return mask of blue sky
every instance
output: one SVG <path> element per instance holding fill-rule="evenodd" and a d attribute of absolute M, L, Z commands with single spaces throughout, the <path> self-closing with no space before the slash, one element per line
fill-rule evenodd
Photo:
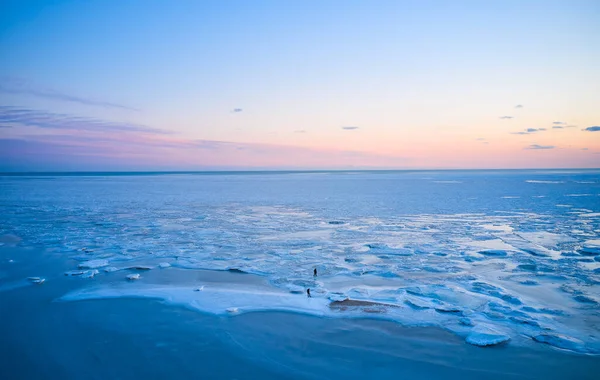
<path fill-rule="evenodd" d="M 3 1 L 0 13 L 0 106 L 0 137 L 13 153 L 1 156 L 3 168 L 34 168 L 59 156 L 67 158 L 52 165 L 61 168 L 74 156 L 91 167 L 179 168 L 228 167 L 395 167 L 399 168 L 536 167 L 597 167 L 600 160 L 600 134 L 592 127 L 600 125 L 600 48 L 600 3 L 594 1 L 55 1 Z M 212 152 L 195 148 L 198 141 L 212 142 Z M 237 144 L 234 153 L 215 142 Z M 24 147 L 44 145 L 46 155 L 34 153 L 41 149 Z"/>

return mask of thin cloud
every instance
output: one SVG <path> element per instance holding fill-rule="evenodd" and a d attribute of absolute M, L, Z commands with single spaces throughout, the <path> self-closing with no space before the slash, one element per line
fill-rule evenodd
<path fill-rule="evenodd" d="M 237 144 L 230 142 L 214 140 L 192 140 L 188 146 L 201 149 L 215 150 L 227 148 L 237 148 Z M 183 142 L 182 145 L 186 145 Z"/>
<path fill-rule="evenodd" d="M 510 134 L 522 135 L 526 135 L 538 132 L 546 131 L 546 128 L 529 128 L 524 131 L 517 132 L 513 132 Z"/>
<path fill-rule="evenodd" d="M 476 141 L 484 141 L 487 139 L 483 138 L 477 138 Z"/>
<path fill-rule="evenodd" d="M 125 105 L 78 96 L 64 93 L 51 89 L 44 88 L 33 86 L 25 81 L 8 78 L 0 78 L 0 93 L 8 94 L 27 95 L 42 98 L 61 101 L 81 104 L 89 106 L 120 109 L 134 111 L 139 111 L 138 109 Z"/>
<path fill-rule="evenodd" d="M 173 168 L 194 167 L 199 161 L 205 166 L 222 167 L 226 166 L 269 167 L 275 163 L 279 166 L 300 167 L 321 167 L 327 165 L 337 167 L 397 167 L 406 164 L 410 159 L 403 157 L 381 155 L 357 151 L 334 151 L 279 145 L 241 143 L 222 141 L 175 139 L 169 136 L 109 134 L 90 133 L 85 131 L 80 134 L 59 136 L 54 134 L 14 136 L 10 138 L 0 138 L 0 162 L 8 167 L 55 168 L 105 168 L 109 166 L 119 168 L 135 166 L 144 167 L 168 166 Z"/>
<path fill-rule="evenodd" d="M 298 133 L 301 134 L 306 133 L 306 130 L 295 130 L 294 133 Z"/>
<path fill-rule="evenodd" d="M 574 125 L 555 125 L 551 127 L 554 129 L 562 129 L 571 128 L 575 128 L 578 126 Z"/>
<path fill-rule="evenodd" d="M 555 147 L 556 146 L 548 145 L 543 145 L 533 144 L 526 147 L 523 149 L 532 150 L 541 150 L 554 149 Z"/>
<path fill-rule="evenodd" d="M 513 119 L 513 116 L 501 116 L 500 119 Z"/>
<path fill-rule="evenodd" d="M 518 104 L 520 105 L 516 105 L 515 108 L 519 109 L 524 107 L 522 106 L 524 105 Z"/>
<path fill-rule="evenodd" d="M 590 126 L 592 127 L 585 128 L 584 131 L 592 132 L 596 132 L 600 131 L 600 126 Z"/>
<path fill-rule="evenodd" d="M 557 121 L 556 121 L 551 124 L 558 125 L 562 125 L 566 124 L 565 122 Z"/>
<path fill-rule="evenodd" d="M 342 126 L 341 128 L 344 130 L 356 130 L 360 128 L 357 126 Z"/>
<path fill-rule="evenodd" d="M 0 124 L 15 127 L 33 127 L 43 129 L 68 130 L 78 131 L 115 132 L 131 132 L 161 134 L 171 134 L 171 132 L 161 129 L 131 123 L 110 121 L 92 118 L 82 117 L 31 109 L 8 106 L 0 106 Z"/>
<path fill-rule="evenodd" d="M 582 148 L 580 149 L 586 151 L 589 149 L 587 148 Z"/>
<path fill-rule="evenodd" d="M 241 108 L 234 108 L 232 111 L 232 113 L 239 113 L 243 111 L 243 109 Z"/>

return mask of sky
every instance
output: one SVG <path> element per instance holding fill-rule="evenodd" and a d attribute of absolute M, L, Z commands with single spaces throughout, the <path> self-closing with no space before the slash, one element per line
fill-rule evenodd
<path fill-rule="evenodd" d="M 409 1 L 399 0 L 205 1 L 105 0 L 67 1 L 1 0 L 0 5 L 0 171 L 292 169 L 454 169 L 499 168 L 600 168 L 600 4 L 597 0 Z"/>

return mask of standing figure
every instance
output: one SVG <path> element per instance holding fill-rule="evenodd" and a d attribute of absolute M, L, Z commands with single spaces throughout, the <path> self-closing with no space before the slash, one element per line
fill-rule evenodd
<path fill-rule="evenodd" d="M 311 298 L 311 295 L 310 290 L 311 289 L 307 288 L 307 297 Z"/>
<path fill-rule="evenodd" d="M 313 271 L 315 278 L 317 275 L 317 268 L 314 268 L 314 273 Z"/>

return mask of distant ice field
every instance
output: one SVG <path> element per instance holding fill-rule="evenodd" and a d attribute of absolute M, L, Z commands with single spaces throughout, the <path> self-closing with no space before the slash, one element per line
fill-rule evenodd
<path fill-rule="evenodd" d="M 252 311 L 285 310 L 336 318 L 364 316 L 394 320 L 407 325 L 437 325 L 464 337 L 468 343 L 482 346 L 497 344 L 545 344 L 579 353 L 600 354 L 600 170 L 558 171 L 462 171 L 262 173 L 159 175 L 92 175 L 0 176 L 0 245 L 37 246 L 60 253 L 73 262 L 73 269 L 64 274 L 80 278 L 82 289 L 65 295 L 62 301 L 109 297 L 154 297 L 209 313 L 231 315 Z M 197 269 L 242 272 L 265 278 L 265 285 L 215 284 L 177 284 L 146 281 L 152 271 Z M 99 283 L 97 278 L 123 271 L 116 281 Z M 15 258 L 0 257 L 16 266 Z M 306 298 L 306 289 L 311 288 L 312 299 Z"/>

